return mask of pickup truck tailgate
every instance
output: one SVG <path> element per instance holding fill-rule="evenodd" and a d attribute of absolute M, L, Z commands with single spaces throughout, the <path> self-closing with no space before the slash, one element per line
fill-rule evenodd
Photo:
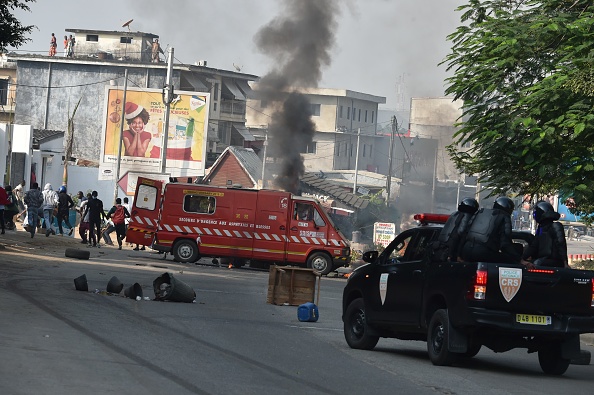
<path fill-rule="evenodd" d="M 479 264 L 479 270 L 487 270 L 488 274 L 485 307 L 492 309 L 498 309 L 520 313 L 543 314 L 553 314 L 561 311 L 567 314 L 580 315 L 594 315 L 594 310 L 591 306 L 592 302 L 593 287 L 592 282 L 594 272 L 559 268 L 549 268 L 527 269 L 520 265 L 498 264 L 483 264 Z"/>

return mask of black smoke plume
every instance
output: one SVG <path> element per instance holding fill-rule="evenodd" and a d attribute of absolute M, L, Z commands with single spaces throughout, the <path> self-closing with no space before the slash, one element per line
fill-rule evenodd
<path fill-rule="evenodd" d="M 282 103 L 272 115 L 272 119 L 269 125 L 270 141 L 270 155 L 275 158 L 279 164 L 278 175 L 275 181 L 276 186 L 290 192 L 297 193 L 299 189 L 299 178 L 303 175 L 305 170 L 301 153 L 307 145 L 311 143 L 315 132 L 315 127 L 311 117 L 311 107 L 307 98 L 296 91 L 300 88 L 317 87 L 322 75 L 322 69 L 330 64 L 330 50 L 335 42 L 336 19 L 339 11 L 336 0 L 285 0 L 283 14 L 259 30 L 254 40 L 261 52 L 274 59 L 276 67 L 260 80 L 258 88 L 260 98 L 265 101 Z"/>

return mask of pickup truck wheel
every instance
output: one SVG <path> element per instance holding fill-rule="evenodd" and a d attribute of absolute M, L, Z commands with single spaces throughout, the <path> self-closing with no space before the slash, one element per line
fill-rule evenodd
<path fill-rule="evenodd" d="M 326 253 L 322 252 L 316 252 L 311 254 L 307 262 L 307 267 L 319 272 L 323 275 L 326 275 L 332 271 L 333 267 L 332 260 L 330 256 Z"/>
<path fill-rule="evenodd" d="M 552 343 L 549 347 L 542 349 L 538 351 L 538 355 L 539 361 L 541 368 L 545 374 L 552 375 L 561 375 L 565 373 L 568 368 L 571 361 L 570 359 L 565 359 L 561 357 L 561 347 L 559 343 Z"/>
<path fill-rule="evenodd" d="M 366 316 L 363 298 L 359 298 L 352 301 L 348 306 L 345 313 L 344 324 L 343 330 L 346 341 L 349 346 L 354 349 L 372 350 L 377 344 L 379 340 L 379 336 L 374 336 L 369 334 L 369 329 L 366 322 Z"/>
<path fill-rule="evenodd" d="M 435 311 L 430 321 L 427 337 L 427 347 L 430 360 L 434 365 L 441 366 L 449 366 L 456 360 L 457 354 L 450 352 L 447 347 L 449 335 L 449 319 L 447 310 L 443 309 Z"/>
<path fill-rule="evenodd" d="M 197 245 L 192 241 L 183 239 L 178 241 L 174 244 L 173 249 L 174 260 L 178 262 L 185 263 L 193 263 L 198 259 L 199 253 Z"/>

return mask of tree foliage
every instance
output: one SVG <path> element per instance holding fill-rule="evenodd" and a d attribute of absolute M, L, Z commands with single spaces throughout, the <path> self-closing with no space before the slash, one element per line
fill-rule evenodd
<path fill-rule="evenodd" d="M 6 47 L 11 46 L 17 48 L 31 39 L 25 37 L 26 34 L 31 32 L 34 27 L 33 25 L 24 25 L 17 19 L 13 13 L 15 10 L 20 9 L 26 11 L 30 10 L 26 3 L 36 2 L 34 0 L 0 0 L 0 52 L 6 52 Z"/>
<path fill-rule="evenodd" d="M 453 144 L 448 147 L 454 161 L 461 171 L 480 175 L 480 179 L 495 188 L 494 192 L 515 192 L 535 195 L 559 192 L 562 196 L 572 197 L 575 204 L 573 211 L 584 214 L 594 212 L 594 5 L 592 1 L 578 0 L 565 1 L 559 0 L 497 0 L 489 1 L 471 0 L 460 8 L 462 25 L 447 38 L 453 43 L 451 52 L 444 61 L 454 73 L 448 80 L 447 93 L 463 101 L 463 115 Z M 468 152 L 459 152 L 455 147 L 468 141 L 473 145 Z"/>

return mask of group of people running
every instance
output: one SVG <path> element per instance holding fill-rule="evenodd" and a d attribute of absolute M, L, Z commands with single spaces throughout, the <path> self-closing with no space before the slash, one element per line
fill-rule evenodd
<path fill-rule="evenodd" d="M 479 208 L 478 202 L 472 198 L 464 198 L 458 206 L 458 210 L 450 215 L 440 234 L 434 250 L 434 256 L 435 260 L 497 262 L 520 263 L 529 268 L 536 266 L 561 267 L 568 267 L 567 247 L 563 225 L 559 222 L 560 215 L 549 202 L 540 201 L 535 204 L 533 211 L 533 217 L 538 225 L 533 241 L 525 248 L 520 244 L 513 243 L 511 217 L 515 207 L 513 201 L 507 197 L 498 197 L 495 201 L 492 208 Z"/>
<path fill-rule="evenodd" d="M 51 184 L 47 183 L 42 191 L 36 182 L 32 182 L 30 190 L 23 192 L 25 181 L 13 190 L 10 186 L 0 187 L 0 224 L 1 234 L 4 234 L 6 229 L 15 230 L 14 218 L 20 217 L 23 222 L 23 227 L 33 238 L 38 229 L 45 228 L 45 237 L 57 234 L 64 235 L 65 230 L 70 237 L 74 231 L 74 227 L 70 220 L 70 210 L 74 208 L 75 204 L 72 198 L 67 192 L 67 186 L 62 186 L 55 192 Z M 117 198 L 113 207 L 106 213 L 96 190 L 84 195 L 81 190 L 77 193 L 78 205 L 76 209 L 80 215 L 79 234 L 81 238 L 81 243 L 87 244 L 91 247 L 99 247 L 101 237 L 108 239 L 109 230 L 116 231 L 119 250 L 126 235 L 127 221 L 130 217 L 127 197 L 123 205 L 121 199 Z M 109 221 L 112 225 L 104 230 L 102 229 L 104 221 Z M 53 224 L 56 218 L 58 232 Z"/>

